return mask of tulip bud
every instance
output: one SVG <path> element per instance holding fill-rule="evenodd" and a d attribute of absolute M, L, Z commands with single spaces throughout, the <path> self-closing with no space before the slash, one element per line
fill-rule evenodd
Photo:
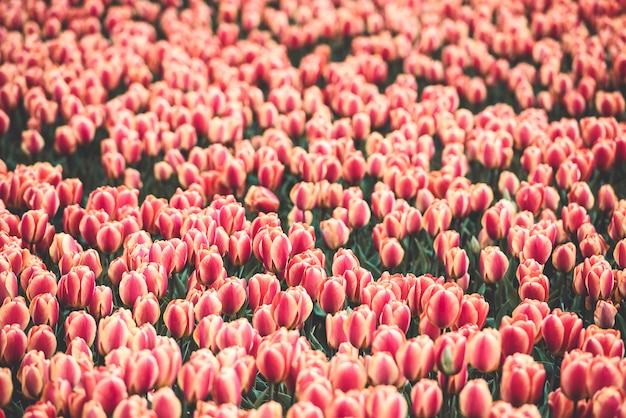
<path fill-rule="evenodd" d="M 182 412 L 182 406 L 179 399 L 171 388 L 165 387 L 155 391 L 152 400 L 152 409 L 156 414 L 157 418 L 164 418 L 177 416 L 181 416 Z"/>
<path fill-rule="evenodd" d="M 459 405 L 462 415 L 468 418 L 480 418 L 488 416 L 489 410 L 493 401 L 491 393 L 487 382 L 483 379 L 477 379 L 473 380 L 470 380 L 461 391 L 459 397 Z"/>
<path fill-rule="evenodd" d="M 503 400 L 509 402 L 516 407 L 526 403 L 536 403 L 543 392 L 543 388 L 545 381 L 545 371 L 543 365 L 534 361 L 532 357 L 526 354 L 516 353 L 506 358 L 503 367 L 501 386 L 500 393 Z"/>
<path fill-rule="evenodd" d="M 443 401 L 443 397 L 441 389 L 436 381 L 429 379 L 420 379 L 413 387 L 411 391 L 412 411 L 414 416 L 419 417 L 428 418 L 435 417 L 441 408 Z"/>
<path fill-rule="evenodd" d="M 3 408 L 8 405 L 11 401 L 13 393 L 13 382 L 12 375 L 10 369 L 6 368 L 0 368 L 0 408 Z"/>
<path fill-rule="evenodd" d="M 171 301 L 166 308 L 163 315 L 163 320 L 172 336 L 172 337 L 177 339 L 191 335 L 194 325 L 194 314 L 193 305 L 191 302 L 179 299 Z"/>

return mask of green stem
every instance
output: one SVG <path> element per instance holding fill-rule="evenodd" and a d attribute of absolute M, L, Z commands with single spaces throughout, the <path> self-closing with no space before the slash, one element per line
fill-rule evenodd
<path fill-rule="evenodd" d="M 269 401 L 273 401 L 275 398 L 276 384 L 274 383 L 269 383 L 269 391 L 268 395 Z"/>
<path fill-rule="evenodd" d="M 442 389 L 443 399 L 441 410 L 441 418 L 445 418 L 449 417 L 449 394 L 447 389 L 449 377 L 448 376 L 444 374 L 443 381 Z"/>

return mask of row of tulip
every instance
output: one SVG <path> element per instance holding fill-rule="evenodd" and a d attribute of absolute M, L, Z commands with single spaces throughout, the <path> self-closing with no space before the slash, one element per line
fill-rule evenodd
<path fill-rule="evenodd" d="M 622 300 L 626 297 L 626 191 L 619 182 L 626 160 L 623 87 L 626 76 L 621 3 L 602 0 L 549 2 L 371 1 L 222 0 L 211 7 L 201 1 L 150 1 L 55 0 L 0 3 L 0 56 L 0 202 L 0 414 L 11 416 L 290 416 L 534 416 L 579 417 L 624 415 L 626 386 Z"/>

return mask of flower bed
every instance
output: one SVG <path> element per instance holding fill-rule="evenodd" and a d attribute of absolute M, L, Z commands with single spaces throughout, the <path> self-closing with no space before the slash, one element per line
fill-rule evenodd
<path fill-rule="evenodd" d="M 549 1 L 226 0 L 217 2 L 170 0 L 26 0 L 0 3 L 0 416 L 396 417 L 505 416 L 612 417 L 626 414 L 626 361 L 624 355 L 626 276 L 626 102 L 626 2 L 613 0 Z"/>

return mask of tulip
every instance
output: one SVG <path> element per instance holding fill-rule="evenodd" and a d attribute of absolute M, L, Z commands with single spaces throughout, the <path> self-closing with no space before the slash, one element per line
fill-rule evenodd
<path fill-rule="evenodd" d="M 484 281 L 487 283 L 496 283 L 504 277 L 508 269 L 509 261 L 505 254 L 497 247 L 490 246 L 483 249 L 480 254 L 479 261 L 479 269 Z"/>
<path fill-rule="evenodd" d="M 286 341 L 273 342 L 267 341 L 260 345 L 257 354 L 256 363 L 259 371 L 270 383 L 274 384 L 282 382 L 286 380 L 290 369 L 293 353 L 293 347 Z"/>
<path fill-rule="evenodd" d="M 263 304 L 270 304 L 280 289 L 280 285 L 278 280 L 274 274 L 254 274 L 248 281 L 248 303 L 251 309 L 254 310 L 259 306 Z"/>
<path fill-rule="evenodd" d="M 114 376 L 108 376 L 110 377 L 105 377 L 96 384 L 93 390 L 93 395 L 92 400 L 99 403 L 99 404 L 107 415 L 112 415 L 117 406 L 125 399 L 128 397 L 128 392 L 123 380 L 121 378 Z"/>
<path fill-rule="evenodd" d="M 502 347 L 502 353 L 505 357 L 514 353 L 520 353 L 531 354 L 539 329 L 525 314 L 518 314 L 512 318 L 507 316 L 503 317 L 499 331 L 501 335 Z"/>
<path fill-rule="evenodd" d="M 88 266 L 77 266 L 72 268 L 69 272 L 60 278 L 59 283 L 58 297 L 60 302 L 65 305 L 72 308 L 83 308 L 89 305 L 93 297 L 95 290 L 95 274 Z"/>
<path fill-rule="evenodd" d="M 27 353 L 20 366 L 17 373 L 18 380 L 21 384 L 21 390 L 24 397 L 28 399 L 37 399 L 41 394 L 45 385 L 49 380 L 49 360 L 46 360 L 42 352 L 32 351 Z"/>
<path fill-rule="evenodd" d="M 271 312 L 276 324 L 280 327 L 284 326 L 289 329 L 295 329 L 301 326 L 311 313 L 313 308 L 313 303 L 311 298 L 301 286 L 297 286 L 278 293 L 274 299 L 271 306 Z"/>
<path fill-rule="evenodd" d="M 452 217 L 452 213 L 450 208 L 446 202 L 442 200 L 436 201 L 429 205 L 423 215 L 422 221 L 423 227 L 432 238 L 440 232 L 447 230 L 450 225 Z"/>
<path fill-rule="evenodd" d="M 333 314 L 339 311 L 343 306 L 345 302 L 346 292 L 346 280 L 341 276 L 335 276 L 325 280 L 320 284 L 318 300 L 320 306 L 323 311 L 329 314 Z"/>
<path fill-rule="evenodd" d="M 447 277 L 456 280 L 462 277 L 467 273 L 469 265 L 469 258 L 465 250 L 458 247 L 453 247 L 445 252 L 444 257 L 444 265 L 446 272 Z"/>
<path fill-rule="evenodd" d="M 133 395 L 125 399 L 121 400 L 119 404 L 115 408 L 112 417 L 115 418 L 120 418 L 136 416 L 144 416 L 149 414 L 148 403 L 147 399 L 141 397 L 137 395 Z"/>
<path fill-rule="evenodd" d="M 433 246 L 438 259 L 443 262 L 445 259 L 445 255 L 448 250 L 454 247 L 459 247 L 460 243 L 460 235 L 457 231 L 453 230 L 447 230 L 442 232 L 436 236 L 433 242 Z"/>
<path fill-rule="evenodd" d="M 491 393 L 487 383 L 484 379 L 477 379 L 473 380 L 470 380 L 461 391 L 459 397 L 459 405 L 462 415 L 468 418 L 480 418 L 488 416 L 489 410 L 493 401 Z"/>
<path fill-rule="evenodd" d="M 149 350 L 143 350 L 132 353 L 124 370 L 124 381 L 130 394 L 144 394 L 153 388 L 157 381 L 158 375 L 158 365 L 156 360 Z"/>
<path fill-rule="evenodd" d="M 379 252 L 381 260 L 382 265 L 388 268 L 393 268 L 398 266 L 402 261 L 404 257 L 404 250 L 401 245 L 399 241 L 395 238 L 385 237 L 381 242 L 379 246 Z"/>
<path fill-rule="evenodd" d="M 350 357 L 347 355 L 339 354 L 334 356 L 330 363 L 329 376 L 333 389 L 345 392 L 352 390 L 361 390 L 366 386 L 368 378 L 367 371 L 362 361 Z"/>
<path fill-rule="evenodd" d="M 549 290 L 550 283 L 548 278 L 544 274 L 535 271 L 525 276 L 520 282 L 518 293 L 521 299 L 532 299 L 540 301 L 547 302 L 549 295 Z"/>
<path fill-rule="evenodd" d="M 265 268 L 268 272 L 276 273 L 281 272 L 286 268 L 291 248 L 291 244 L 288 238 L 280 228 L 263 229 L 254 237 L 253 244 L 253 248 L 257 257 L 262 261 Z"/>
<path fill-rule="evenodd" d="M 322 237 L 326 246 L 332 250 L 335 250 L 347 243 L 350 235 L 350 229 L 342 219 L 331 218 L 326 220 L 322 220 L 320 223 L 320 228 L 322 232 Z"/>
<path fill-rule="evenodd" d="M 500 393 L 502 400 L 509 402 L 516 407 L 526 403 L 536 403 L 543 392 L 543 388 L 546 374 L 543 365 L 534 361 L 532 357 L 526 354 L 516 353 L 506 358 L 503 367 Z"/>
<path fill-rule="evenodd" d="M 403 396 L 393 386 L 379 386 L 370 390 L 366 399 L 366 410 L 370 416 L 406 417 L 408 414 L 408 407 L 407 402 Z"/>
<path fill-rule="evenodd" d="M 13 393 L 13 382 L 12 375 L 10 369 L 6 368 L 0 368 L 0 407 L 3 408 L 8 405 L 11 401 Z"/>
<path fill-rule="evenodd" d="M 624 379 L 619 367 L 619 359 L 602 356 L 595 356 L 591 361 L 587 369 L 586 383 L 589 394 L 594 394 L 603 388 L 610 387 L 622 387 Z"/>
<path fill-rule="evenodd" d="M 12 271 L 8 270 L 0 273 L 0 299 L 4 301 L 5 298 L 14 299 L 18 294 L 18 285 L 17 278 L 16 274 Z"/>
<path fill-rule="evenodd" d="M 48 216 L 46 212 L 42 210 L 29 210 L 23 214 L 19 226 L 20 236 L 25 243 L 32 245 L 39 243 L 44 237 L 44 236 L 48 222 Z"/>
<path fill-rule="evenodd" d="M 476 294 L 470 294 L 472 295 L 464 294 L 459 315 L 452 328 L 453 330 L 457 330 L 466 325 L 475 325 L 479 328 L 483 327 L 486 321 L 489 309 L 489 305 L 485 300 L 483 296 Z"/>
<path fill-rule="evenodd" d="M 587 373 L 593 357 L 592 353 L 585 353 L 577 349 L 566 353 L 561 366 L 561 389 L 566 396 L 575 402 L 589 396 L 587 384 Z"/>
<path fill-rule="evenodd" d="M 152 399 L 152 409 L 156 414 L 157 418 L 164 418 L 176 416 L 181 416 L 182 412 L 182 405 L 172 389 L 168 387 L 164 387 L 155 392 Z"/>
<path fill-rule="evenodd" d="M 122 346 L 126 346 L 131 337 L 131 335 L 128 324 L 122 314 L 115 314 L 101 319 L 98 325 L 98 333 L 97 347 L 101 355 L 105 355 L 109 353 L 113 350 Z M 68 335 L 66 330 L 66 340 Z M 125 311 L 123 315 L 126 315 Z"/>
<path fill-rule="evenodd" d="M 413 387 L 411 391 L 412 411 L 413 415 L 420 418 L 426 418 L 435 417 L 441 408 L 443 401 L 443 397 L 441 389 L 436 381 L 428 379 L 420 379 Z"/>
<path fill-rule="evenodd" d="M 27 342 L 27 337 L 23 330 L 18 327 L 18 325 L 15 324 L 11 325 L 6 325 L 0 329 L 0 364 L 12 366 L 18 364 L 26 352 Z"/>
<path fill-rule="evenodd" d="M 338 349 L 341 344 L 348 341 L 348 339 L 344 328 L 344 324 L 348 317 L 348 314 L 344 311 L 339 311 L 332 315 L 327 313 L 325 325 L 327 344 L 334 349 Z"/>
<path fill-rule="evenodd" d="M 563 272 L 569 272 L 573 270 L 575 264 L 576 258 L 576 248 L 573 242 L 566 242 L 568 243 L 561 244 L 555 247 L 552 253 L 552 264 L 558 271 Z"/>
<path fill-rule="evenodd" d="M 198 273 L 198 277 L 201 283 L 206 286 L 211 286 L 219 279 L 225 277 L 225 270 L 223 264 L 223 260 L 218 250 L 217 246 L 213 245 L 206 251 L 201 251 L 197 260 L 196 261 L 196 270 Z"/>
<path fill-rule="evenodd" d="M 541 326 L 543 337 L 547 347 L 550 352 L 561 356 L 577 346 L 582 327 L 582 320 L 575 313 L 563 312 L 557 307 L 553 312 L 544 319 Z"/>
<path fill-rule="evenodd" d="M 57 341 L 52 328 L 46 325 L 36 325 L 29 330 L 27 337 L 27 343 L 26 350 L 27 352 L 33 350 L 42 352 L 47 359 L 51 358 L 57 347 Z"/>
<path fill-rule="evenodd" d="M 617 314 L 617 308 L 612 302 L 603 300 L 597 300 L 594 312 L 594 323 L 601 328 L 609 329 L 613 327 L 615 323 L 615 318 Z"/>
<path fill-rule="evenodd" d="M 304 266 L 299 283 L 292 282 L 294 275 L 290 275 L 290 280 L 286 283 L 291 286 L 299 285 L 302 286 L 314 302 L 318 300 L 321 288 L 326 281 L 328 280 L 325 269 L 317 263 Z M 338 280 L 341 283 L 342 278 Z"/>
<path fill-rule="evenodd" d="M 30 315 L 25 301 L 23 297 L 19 296 L 12 300 L 6 298 L 0 307 L 0 328 L 9 325 L 17 325 L 20 329 L 25 330 L 30 322 Z"/>
<path fill-rule="evenodd" d="M 427 301 L 426 313 L 430 321 L 439 328 L 447 328 L 454 324 L 460 313 L 461 304 L 463 293 L 461 288 L 454 284 L 453 285 L 439 286 L 431 292 L 430 297 Z"/>
<path fill-rule="evenodd" d="M 219 362 L 208 350 L 200 349 L 193 354 L 191 359 L 182 366 L 178 374 L 177 382 L 183 393 L 186 402 L 191 404 L 206 399 L 211 391 L 214 383 L 216 374 L 219 369 Z"/>
<path fill-rule="evenodd" d="M 438 370 L 447 376 L 455 375 L 461 371 L 465 357 L 467 338 L 457 333 L 444 333 L 435 341 L 435 360 Z"/>
<path fill-rule="evenodd" d="M 48 325 L 52 327 L 57 324 L 59 308 L 57 299 L 51 293 L 46 293 L 37 295 L 30 301 L 29 312 L 35 326 L 36 325 Z"/>
<path fill-rule="evenodd" d="M 352 311 L 344 322 L 344 330 L 350 343 L 355 347 L 359 349 L 370 347 L 374 331 L 376 327 L 376 314 L 366 305 L 361 305 Z"/>
<path fill-rule="evenodd" d="M 375 386 L 378 385 L 391 385 L 399 387 L 403 385 L 405 381 L 393 357 L 390 353 L 381 351 L 376 353 L 371 356 L 367 356 L 365 361 L 368 378 L 370 383 Z"/>
<path fill-rule="evenodd" d="M 222 304 L 222 312 L 227 315 L 234 315 L 240 311 L 246 301 L 246 283 L 245 279 L 240 279 L 236 277 L 232 277 L 225 280 L 221 285 L 217 291 L 217 295 Z"/>
<path fill-rule="evenodd" d="M 194 327 L 194 315 L 193 304 L 187 300 L 176 299 L 169 302 L 163 314 L 163 320 L 173 338 L 179 339 L 191 335 Z"/>
<path fill-rule="evenodd" d="M 491 329 L 486 329 L 473 335 L 469 340 L 467 346 L 467 358 L 470 365 L 484 373 L 488 373 L 496 370 L 499 368 L 501 357 L 501 335 L 497 330 Z"/>
<path fill-rule="evenodd" d="M 403 302 L 396 300 L 391 300 L 389 303 L 384 305 L 379 317 L 379 321 L 381 325 L 394 325 L 401 329 L 405 334 L 410 326 L 411 314 L 409 307 Z"/>
<path fill-rule="evenodd" d="M 395 357 L 396 361 L 401 372 L 408 381 L 414 383 L 427 376 L 432 370 L 434 366 L 434 344 L 432 340 L 426 336 L 421 336 L 407 340 L 401 344 L 396 352 Z"/>

